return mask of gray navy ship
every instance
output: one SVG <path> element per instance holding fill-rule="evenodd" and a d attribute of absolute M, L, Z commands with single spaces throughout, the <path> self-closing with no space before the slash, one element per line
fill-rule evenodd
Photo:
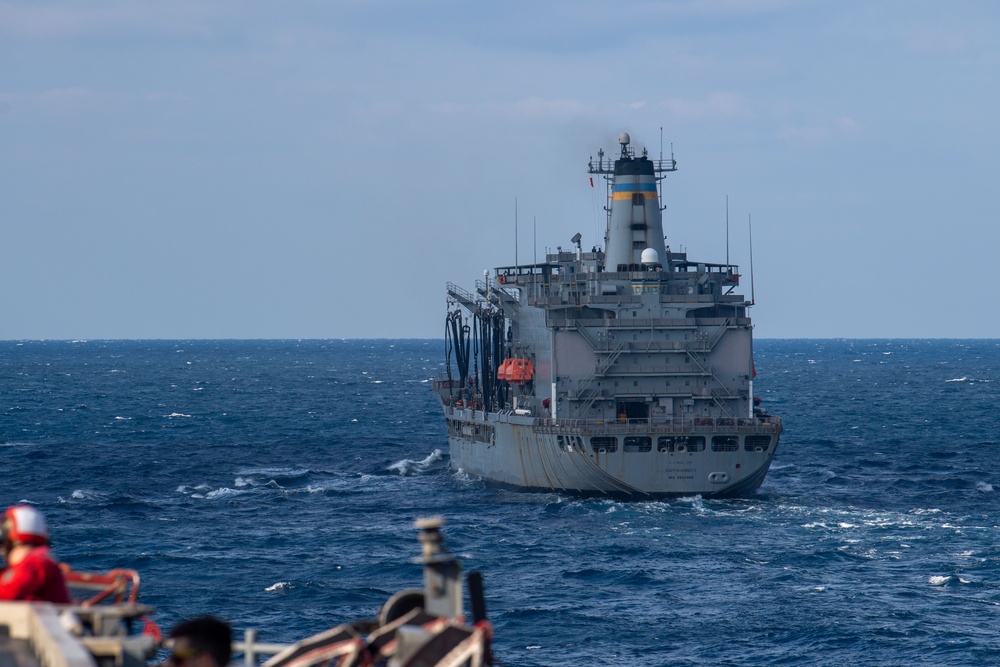
<path fill-rule="evenodd" d="M 619 157 L 607 158 L 602 149 L 587 167 L 590 174 L 607 182 L 608 202 L 604 246 L 584 251 L 577 233 L 570 249 L 547 254 L 544 262 L 497 267 L 469 292 L 450 282 L 447 287 L 446 371 L 434 380 L 434 390 L 443 405 L 448 427 L 451 468 L 475 477 L 517 488 L 644 498 L 695 495 L 713 497 L 743 495 L 761 486 L 774 456 L 782 429 L 781 419 L 763 410 L 753 392 L 754 368 L 749 300 L 735 292 L 741 278 L 736 264 L 695 261 L 665 245 L 658 182 L 677 168 L 675 160 L 636 155 L 628 134 L 621 134 Z"/>

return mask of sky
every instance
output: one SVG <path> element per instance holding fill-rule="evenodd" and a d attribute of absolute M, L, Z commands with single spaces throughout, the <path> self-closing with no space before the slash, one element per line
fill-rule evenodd
<path fill-rule="evenodd" d="M 666 243 L 700 261 L 725 262 L 727 246 L 749 296 L 749 224 L 752 219 L 755 336 L 765 338 L 1000 338 L 1000 305 L 991 288 L 998 274 L 1000 151 L 1000 2 L 887 0 L 881 2 L 770 0 L 477 2 L 421 0 L 232 1 L 0 0 L 0 339 L 243 338 L 441 338 L 448 281 L 470 289 L 487 268 L 541 257 L 580 232 L 586 247 L 603 242 L 603 191 L 590 188 L 587 162 L 601 147 L 614 156 L 622 131 L 655 156 L 672 151 L 679 168 L 664 181 Z"/>

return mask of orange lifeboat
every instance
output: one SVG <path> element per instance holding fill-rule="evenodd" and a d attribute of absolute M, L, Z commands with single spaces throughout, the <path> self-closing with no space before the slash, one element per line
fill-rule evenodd
<path fill-rule="evenodd" d="M 503 361 L 497 372 L 497 379 L 501 381 L 509 381 L 508 373 L 509 373 L 513 359 L 508 358 Z"/>
<path fill-rule="evenodd" d="M 507 368 L 506 379 L 510 384 L 523 384 L 529 381 L 533 378 L 534 370 L 532 362 L 528 359 L 523 359 L 516 358 L 507 360 L 511 362 Z"/>

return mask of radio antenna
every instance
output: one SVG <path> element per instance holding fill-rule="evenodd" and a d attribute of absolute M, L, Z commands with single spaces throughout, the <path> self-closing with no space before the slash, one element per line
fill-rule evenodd
<path fill-rule="evenodd" d="M 659 166 L 663 166 L 663 128 L 664 127 L 660 126 L 660 147 Z M 663 201 L 662 184 L 658 189 L 658 205 L 661 212 L 664 210 Z"/>
<path fill-rule="evenodd" d="M 537 265 L 537 221 L 536 216 L 533 216 L 533 263 Z"/>
<path fill-rule="evenodd" d="M 754 283 L 753 260 L 752 231 L 752 221 L 751 216 L 748 212 L 748 224 L 749 240 L 750 262 L 751 297 L 751 306 L 755 304 Z"/>
<path fill-rule="evenodd" d="M 518 267 L 518 203 L 516 195 L 515 198 L 515 268 Z"/>
<path fill-rule="evenodd" d="M 729 206 L 728 195 L 726 195 L 726 260 L 727 267 L 730 263 L 729 236 Z"/>

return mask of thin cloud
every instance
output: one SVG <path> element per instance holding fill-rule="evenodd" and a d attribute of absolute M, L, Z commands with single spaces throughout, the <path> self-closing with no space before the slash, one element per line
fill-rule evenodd
<path fill-rule="evenodd" d="M 426 109 L 433 113 L 443 115 L 472 115 L 497 117 L 513 121 L 568 120 L 601 116 L 601 110 L 596 106 L 579 100 L 559 98 L 553 99 L 538 97 L 528 97 L 522 99 L 503 103 L 491 102 L 479 104 L 464 104 L 447 102 L 424 105 Z"/>
<path fill-rule="evenodd" d="M 209 36 L 212 32 L 202 24 L 202 20 L 215 14 L 200 3 L 176 2 L 150 4 L 126 2 L 114 3 L 97 6 L 86 4 L 80 7 L 37 6 L 33 4 L 17 4 L 9 2 L 0 2 L 0 33 L 23 38 L 45 38 L 100 34 L 119 31 L 123 29 L 132 30 L 138 27 L 148 27 L 186 34 Z"/>
<path fill-rule="evenodd" d="M 100 101 L 101 94 L 89 88 L 73 87 L 75 88 L 55 88 L 36 95 L 28 95 L 18 96 L 25 104 L 51 116 L 70 116 L 91 108 Z"/>
<path fill-rule="evenodd" d="M 676 117 L 682 119 L 693 119 L 712 118 L 712 119 L 741 117 L 745 118 L 753 115 L 750 103 L 740 96 L 725 92 L 716 92 L 703 99 L 682 99 L 678 98 L 668 99 L 659 105 L 668 110 Z"/>
<path fill-rule="evenodd" d="M 777 131 L 776 138 L 783 140 L 810 143 L 819 143 L 835 139 L 840 139 L 858 134 L 862 129 L 861 123 L 852 117 L 843 116 L 828 122 L 810 125 L 792 126 L 785 126 Z"/>

